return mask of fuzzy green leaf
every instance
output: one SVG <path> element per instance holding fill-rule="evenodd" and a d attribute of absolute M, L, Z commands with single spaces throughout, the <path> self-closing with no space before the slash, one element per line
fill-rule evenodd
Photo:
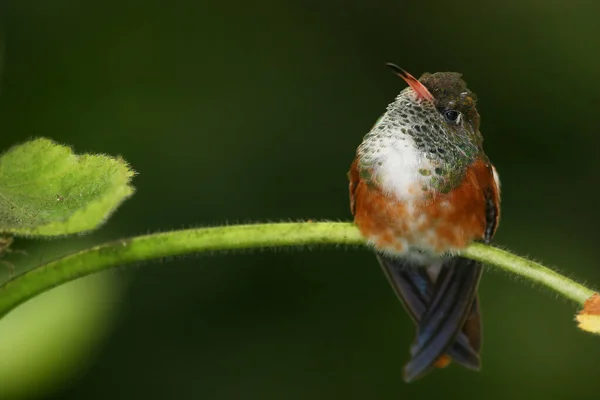
<path fill-rule="evenodd" d="M 0 233 L 24 236 L 51 236 L 71 234 L 91 230 L 102 224 L 107 218 L 135 190 L 129 183 L 134 173 L 123 159 L 102 155 L 75 155 L 70 148 L 41 137 L 12 148 L 0 157 Z"/>

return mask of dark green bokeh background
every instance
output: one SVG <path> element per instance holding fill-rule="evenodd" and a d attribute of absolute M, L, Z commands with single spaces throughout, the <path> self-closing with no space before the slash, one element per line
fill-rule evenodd
<path fill-rule="evenodd" d="M 585 281 L 600 284 L 598 261 L 598 196 L 600 71 L 600 3 L 589 1 L 360 1 L 123 1 L 15 0 L 4 4 L 2 32 L 4 47 L 0 97 L 0 150 L 34 136 L 46 136 L 73 145 L 78 152 L 100 152 L 123 155 L 139 173 L 135 180 L 137 194 L 123 205 L 104 228 L 84 240 L 98 241 L 160 230 L 227 223 L 300 219 L 349 219 L 346 172 L 361 137 L 405 84 L 382 65 L 393 60 L 414 74 L 447 70 L 462 72 L 471 89 L 477 93 L 487 151 L 499 171 L 503 185 L 503 219 L 495 242 L 522 254 L 532 256 Z M 575 307 L 514 278 L 488 270 L 481 285 L 485 334 L 483 370 L 477 374 L 453 366 L 408 386 L 400 380 L 414 330 L 369 252 L 362 250 L 315 249 L 176 259 L 118 271 L 114 276 L 127 283 L 120 299 L 111 333 L 86 359 L 73 378 L 41 396 L 48 399 L 353 399 L 374 398 L 549 399 L 594 398 L 599 391 L 600 338 L 579 332 L 573 321 Z M 69 250 L 82 238 L 53 242 Z M 34 249 L 35 243 L 20 242 L 20 247 Z"/>

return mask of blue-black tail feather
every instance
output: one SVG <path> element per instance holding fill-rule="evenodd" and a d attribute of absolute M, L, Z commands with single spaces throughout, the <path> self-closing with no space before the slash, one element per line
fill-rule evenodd
<path fill-rule="evenodd" d="M 410 381 L 423 375 L 432 368 L 438 359 L 446 353 L 457 363 L 471 369 L 479 370 L 480 366 L 480 356 L 481 330 L 478 301 L 476 295 L 477 286 L 481 273 L 481 265 L 459 257 L 446 260 L 441 267 L 439 274 L 435 280 L 428 274 L 426 266 L 414 266 L 401 259 L 379 254 L 378 258 L 382 268 L 409 314 L 418 326 L 417 337 L 411 351 L 412 359 L 405 368 L 405 380 Z"/>
<path fill-rule="evenodd" d="M 412 358 L 405 367 L 405 380 L 410 381 L 416 379 L 424 374 L 454 342 L 458 334 L 463 330 L 465 323 L 471 312 L 483 266 L 475 261 L 459 257 L 454 257 L 445 262 L 436 280 L 432 298 L 419 324 L 417 337 L 411 349 Z"/>

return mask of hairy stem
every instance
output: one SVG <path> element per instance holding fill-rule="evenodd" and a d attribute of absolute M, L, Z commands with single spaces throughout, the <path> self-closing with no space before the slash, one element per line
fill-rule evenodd
<path fill-rule="evenodd" d="M 0 288 L 0 316 L 4 315 L 27 300 L 51 288 L 78 278 L 118 266 L 170 256 L 225 250 L 316 245 L 363 245 L 364 241 L 355 226 L 350 223 L 328 222 L 300 222 L 296 223 L 277 223 L 227 226 L 184 230 L 145 235 L 111 242 L 78 252 L 37 267 L 6 282 Z M 461 253 L 465 257 L 483 262 L 519 275 L 544 286 L 580 304 L 592 295 L 593 291 L 539 264 L 519 257 L 505 251 L 481 244 L 473 244 Z"/>
<path fill-rule="evenodd" d="M 506 251 L 479 243 L 474 243 L 463 251 L 461 255 L 468 258 L 482 262 L 521 276 L 546 287 L 571 300 L 583 305 L 585 301 L 593 295 L 594 291 L 562 275 L 557 272 L 538 263 L 523 258 Z"/>

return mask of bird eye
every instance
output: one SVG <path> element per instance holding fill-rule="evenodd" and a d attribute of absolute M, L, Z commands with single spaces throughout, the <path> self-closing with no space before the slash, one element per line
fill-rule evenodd
<path fill-rule="evenodd" d="M 452 122 L 457 122 L 458 119 L 461 113 L 455 110 L 445 110 L 443 113 L 445 118 L 449 121 Z"/>

